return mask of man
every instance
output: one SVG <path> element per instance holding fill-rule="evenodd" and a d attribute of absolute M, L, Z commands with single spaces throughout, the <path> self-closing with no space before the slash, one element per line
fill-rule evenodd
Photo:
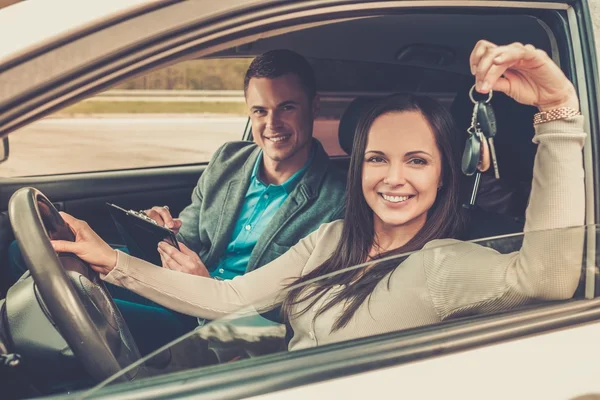
<path fill-rule="evenodd" d="M 145 212 L 157 222 L 178 232 L 181 252 L 163 242 L 159 249 L 165 268 L 222 279 L 230 279 L 260 267 L 279 256 L 323 223 L 343 217 L 344 177 L 330 163 L 327 155 L 319 142 L 312 138 L 313 122 L 319 108 L 315 78 L 311 67 L 303 57 L 289 50 L 274 50 L 257 57 L 250 65 L 245 77 L 244 90 L 251 122 L 254 142 L 229 142 L 218 150 L 202 175 L 192 195 L 192 203 L 182 211 L 178 219 L 173 219 L 167 207 L 155 207 Z"/>

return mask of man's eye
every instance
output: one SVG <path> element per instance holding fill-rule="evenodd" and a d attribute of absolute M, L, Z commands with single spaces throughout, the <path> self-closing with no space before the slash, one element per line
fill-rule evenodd
<path fill-rule="evenodd" d="M 282 108 L 284 109 L 282 110 L 287 111 L 295 109 L 295 107 L 291 105 L 287 105 Z"/>
<path fill-rule="evenodd" d="M 264 115 L 265 113 L 265 111 L 263 110 L 254 110 L 253 113 L 255 115 Z"/>

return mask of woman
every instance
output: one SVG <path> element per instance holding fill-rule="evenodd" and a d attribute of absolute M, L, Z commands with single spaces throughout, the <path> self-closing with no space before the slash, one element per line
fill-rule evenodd
<path fill-rule="evenodd" d="M 470 60 L 478 92 L 501 91 L 521 103 L 537 105 L 548 121 L 536 125 L 535 142 L 539 144 L 523 245 L 519 252 L 502 254 L 475 244 L 445 238 L 455 235 L 460 221 L 457 215 L 457 174 L 448 135 L 452 127 L 442 109 L 423 99 L 404 103 L 393 97 L 374 107 L 359 123 L 351 159 L 345 220 L 323 225 L 275 261 L 242 277 L 227 282 L 184 274 L 167 269 L 172 260 L 168 245 L 159 246 L 166 268 L 159 268 L 111 249 L 84 223 L 64 214 L 65 219 L 76 233 L 77 242 L 52 242 L 56 251 L 74 253 L 86 261 L 108 281 L 127 288 L 167 307 L 186 314 L 215 319 L 249 305 L 270 308 L 281 304 L 294 330 L 289 349 L 297 349 L 433 323 L 461 315 L 499 311 L 538 300 L 566 299 L 574 294 L 580 275 L 583 244 L 581 229 L 556 229 L 584 224 L 584 194 L 581 150 L 585 136 L 575 88 L 546 54 L 530 45 L 514 44 L 502 47 L 480 40 L 473 50 Z M 378 258 L 412 250 L 419 250 L 405 259 L 375 263 Z M 356 264 L 370 261 L 366 266 L 330 276 L 311 284 L 311 280 Z"/>

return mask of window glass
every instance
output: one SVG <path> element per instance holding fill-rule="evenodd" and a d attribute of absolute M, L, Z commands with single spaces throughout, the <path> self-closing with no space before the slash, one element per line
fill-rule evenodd
<path fill-rule="evenodd" d="M 303 349 L 400 331 L 410 332 L 398 340 L 406 339 L 409 346 L 416 335 L 425 340 L 426 335 L 442 331 L 445 323 L 461 320 L 465 326 L 478 324 L 480 317 L 515 311 L 525 306 L 528 311 L 532 305 L 548 304 L 548 300 L 568 300 L 573 297 L 582 298 L 585 235 L 598 231 L 596 226 L 589 226 L 530 232 L 468 242 L 441 240 L 418 252 L 394 256 L 344 269 L 295 286 L 290 288 L 308 288 L 304 293 L 312 292 L 315 282 L 326 280 L 332 290 L 313 305 L 301 301 L 293 311 L 307 310 L 292 321 L 293 333 L 286 335 L 286 326 L 264 318 L 281 319 L 281 313 L 269 311 L 273 304 L 272 297 L 260 298 L 266 294 L 265 287 L 257 288 L 257 302 L 203 325 L 172 343 L 170 365 L 164 368 L 164 373 L 185 369 L 201 368 L 220 363 L 235 365 L 235 361 L 290 350 L 302 353 Z M 382 277 L 374 293 L 366 298 L 351 321 L 341 329 L 330 331 L 330 318 L 340 315 L 337 309 L 317 315 L 317 311 L 342 290 L 357 284 L 355 279 L 344 285 L 344 275 L 351 271 L 360 271 L 365 274 L 376 274 Z M 414 329 L 438 324 L 441 330 L 431 331 Z M 291 284 L 294 280 L 286 280 L 285 285 Z M 213 304 L 218 309 L 222 306 Z"/>
<path fill-rule="evenodd" d="M 251 58 L 224 58 L 186 61 L 131 80 L 110 90 L 75 104 L 10 134 L 11 157 L 0 168 L 0 177 L 11 177 L 101 171 L 187 164 L 207 162 L 216 149 L 227 141 L 241 140 L 247 121 L 247 116 L 243 93 L 243 77 Z"/>

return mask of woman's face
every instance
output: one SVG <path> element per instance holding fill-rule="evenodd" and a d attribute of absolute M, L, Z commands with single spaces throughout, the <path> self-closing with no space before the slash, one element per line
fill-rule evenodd
<path fill-rule="evenodd" d="M 363 194 L 367 203 L 374 213 L 375 230 L 405 229 L 414 230 L 414 235 L 424 225 L 428 211 L 434 203 L 441 183 L 442 159 L 433 132 L 424 116 L 417 110 L 407 112 L 392 112 L 381 115 L 374 121 L 369 131 L 363 162 L 362 184 Z"/>

